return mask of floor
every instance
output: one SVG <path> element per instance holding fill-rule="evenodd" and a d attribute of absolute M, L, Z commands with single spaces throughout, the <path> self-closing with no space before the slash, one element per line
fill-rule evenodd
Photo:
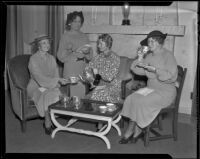
<path fill-rule="evenodd" d="M 50 136 L 44 134 L 44 130 L 42 126 L 43 121 L 39 119 L 30 121 L 27 124 L 27 131 L 24 133 L 21 132 L 19 121 L 14 115 L 11 109 L 9 99 L 5 97 L 5 104 L 6 108 L 5 111 L 6 117 L 5 121 L 6 121 L 5 127 L 6 133 L 6 153 L 12 154 L 13 153 L 31 153 L 33 154 L 38 153 L 53 154 L 51 153 L 68 154 L 112 154 L 116 155 L 127 154 L 138 155 L 142 154 L 142 156 L 155 155 L 162 155 L 167 154 L 174 158 L 196 158 L 197 154 L 197 128 L 196 119 L 192 118 L 188 115 L 184 114 L 179 114 L 178 135 L 178 141 L 173 141 L 173 139 L 169 139 L 157 141 L 152 141 L 148 147 L 144 147 L 144 144 L 142 140 L 140 140 L 135 144 L 129 144 L 123 145 L 117 144 L 120 138 L 117 134 L 116 129 L 111 129 L 107 136 L 111 143 L 111 148 L 109 151 L 106 147 L 105 143 L 99 138 L 92 136 L 82 135 L 74 133 L 64 132 L 58 132 L 53 140 Z M 85 129 L 95 130 L 95 123 L 79 121 L 75 126 L 81 127 Z M 165 128 L 164 132 L 170 131 L 170 123 L 168 119 L 163 121 Z M 125 123 L 125 128 L 122 129 L 122 133 L 124 132 L 127 125 Z M 60 122 L 66 122 L 62 118 Z M 163 156 L 163 158 L 167 156 Z"/>

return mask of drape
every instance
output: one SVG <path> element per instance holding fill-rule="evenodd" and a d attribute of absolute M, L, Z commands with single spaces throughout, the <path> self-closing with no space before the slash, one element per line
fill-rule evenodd
<path fill-rule="evenodd" d="M 48 6 L 47 12 L 49 13 L 47 13 L 48 19 L 48 25 L 47 23 L 48 29 L 48 34 L 52 39 L 53 37 L 52 51 L 51 49 L 52 55 L 54 55 L 56 58 L 56 55 L 59 43 L 60 38 L 64 31 L 64 11 L 63 6 Z"/>
<path fill-rule="evenodd" d="M 62 76 L 63 69 L 63 65 L 56 57 L 57 52 L 59 44 L 59 43 L 61 36 L 64 32 L 64 7 L 62 6 L 48 6 L 47 11 L 47 16 L 48 18 L 47 22 L 48 30 L 48 34 L 53 40 L 52 45 L 51 52 L 57 60 L 57 62 L 59 70 L 59 74 Z"/>
<path fill-rule="evenodd" d="M 21 6 L 17 5 L 8 5 L 7 8 L 7 22 L 6 39 L 6 49 L 5 56 L 6 60 L 7 60 L 17 55 L 23 54 L 23 34 L 22 19 L 22 15 Z"/>
<path fill-rule="evenodd" d="M 7 70 L 6 66 L 7 64 L 7 60 L 17 55 L 23 54 L 23 34 L 22 21 L 22 17 L 21 6 L 17 5 L 8 5 L 7 8 L 7 14 L 6 35 L 6 39 L 5 56 L 5 62 L 4 79 L 5 89 L 6 91 L 8 86 L 7 85 L 8 81 L 7 74 Z"/>

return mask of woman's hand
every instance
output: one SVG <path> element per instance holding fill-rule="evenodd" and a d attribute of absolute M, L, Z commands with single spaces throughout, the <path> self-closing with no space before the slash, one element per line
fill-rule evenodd
<path fill-rule="evenodd" d="M 145 69 L 150 72 L 156 72 L 156 68 L 153 66 L 145 64 L 141 62 L 139 62 L 138 64 L 137 62 L 137 67 L 140 67 Z"/>
<path fill-rule="evenodd" d="M 93 71 L 95 75 L 98 74 L 98 69 L 94 68 Z"/>
<path fill-rule="evenodd" d="M 69 84 L 69 80 L 62 78 L 60 78 L 58 82 L 62 85 L 66 85 L 68 82 Z"/>
<path fill-rule="evenodd" d="M 90 52 L 91 47 L 88 47 L 86 46 L 82 48 L 81 51 L 83 54 L 89 54 Z"/>
<path fill-rule="evenodd" d="M 84 54 L 80 52 L 76 52 L 75 54 L 77 58 L 83 58 L 84 56 Z"/>

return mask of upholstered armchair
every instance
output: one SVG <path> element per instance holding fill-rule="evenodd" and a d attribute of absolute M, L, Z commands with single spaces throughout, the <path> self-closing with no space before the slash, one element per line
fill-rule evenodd
<path fill-rule="evenodd" d="M 11 99 L 12 109 L 15 115 L 17 116 L 21 123 L 21 128 L 23 133 L 24 132 L 26 131 L 26 121 L 29 120 L 40 117 L 37 111 L 35 105 L 34 107 L 34 102 L 29 99 L 28 98 L 26 89 L 30 78 L 28 67 L 29 60 L 31 55 L 19 55 L 12 58 L 8 61 L 7 68 L 9 80 L 10 91 Z"/>

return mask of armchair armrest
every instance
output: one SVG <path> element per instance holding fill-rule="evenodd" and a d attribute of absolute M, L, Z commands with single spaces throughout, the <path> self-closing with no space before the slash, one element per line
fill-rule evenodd
<path fill-rule="evenodd" d="M 124 100 L 126 96 L 126 84 L 132 80 L 132 77 L 129 78 L 124 80 L 122 80 L 121 85 L 121 98 Z"/>

